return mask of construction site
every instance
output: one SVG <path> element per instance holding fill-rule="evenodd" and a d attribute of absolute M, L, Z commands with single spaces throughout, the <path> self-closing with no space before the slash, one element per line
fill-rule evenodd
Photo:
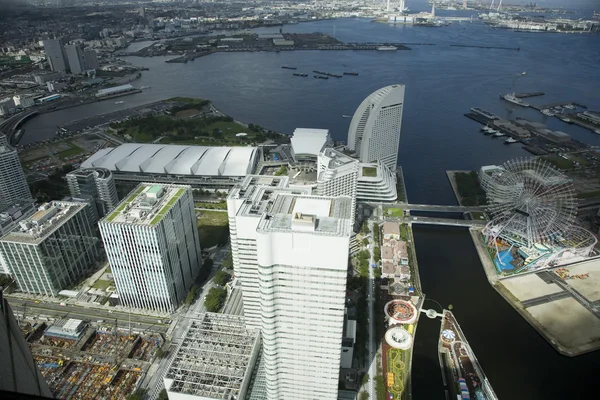
<path fill-rule="evenodd" d="M 20 324 L 33 355 L 54 396 L 58 398 L 79 399 L 101 399 L 112 400 L 123 399 L 136 390 L 160 347 L 164 344 L 164 338 L 158 334 L 147 335 L 120 328 L 89 323 L 81 320 L 64 318 L 56 321 L 51 325 L 45 322 L 20 321 Z"/>

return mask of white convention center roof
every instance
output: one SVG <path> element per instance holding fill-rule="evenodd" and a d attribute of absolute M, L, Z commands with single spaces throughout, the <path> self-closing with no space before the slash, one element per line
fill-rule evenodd
<path fill-rule="evenodd" d="M 331 140 L 329 134 L 329 130 L 324 129 L 296 128 L 291 139 L 292 148 L 295 154 L 312 155 L 317 156 L 321 151 L 325 145 L 327 143 Z"/>
<path fill-rule="evenodd" d="M 101 149 L 81 164 L 81 168 L 101 167 L 120 172 L 159 174 L 205 176 L 221 176 L 230 177 L 244 176 L 251 173 L 257 153 L 257 147 L 216 147 L 172 145 L 127 143 L 114 148 Z"/>

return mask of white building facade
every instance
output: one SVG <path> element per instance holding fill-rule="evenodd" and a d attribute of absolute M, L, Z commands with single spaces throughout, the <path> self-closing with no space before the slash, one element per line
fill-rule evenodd
<path fill-rule="evenodd" d="M 166 185 L 142 183 L 106 217 L 98 224 L 121 304 L 140 309 L 149 309 L 161 312 L 173 312 L 184 299 L 196 276 L 202 261 L 191 187 L 182 185 Z"/>
<path fill-rule="evenodd" d="M 317 185 L 316 194 L 320 196 L 340 196 L 344 195 L 352 198 L 352 219 L 354 222 L 354 212 L 356 208 L 357 187 L 359 171 L 359 164 L 358 160 L 352 158 L 338 151 L 331 148 L 326 148 L 319 154 L 317 162 Z"/>
<path fill-rule="evenodd" d="M 347 196 L 333 197 L 311 196 L 302 190 L 285 188 L 288 178 L 248 176 L 242 185 L 234 188 L 228 199 L 233 259 L 236 279 L 240 279 L 243 293 L 244 313 L 248 326 L 261 329 L 267 394 L 268 400 L 291 399 L 337 399 L 338 382 L 341 354 L 349 243 L 352 232 L 352 199 Z"/>
<path fill-rule="evenodd" d="M 393 172 L 397 170 L 398 153 L 400 137 L 405 89 L 404 85 L 397 84 L 384 87 L 372 93 L 360 104 L 353 116 L 348 133 L 347 147 L 358 155 L 361 162 L 370 163 L 378 161 L 384 164 Z"/>

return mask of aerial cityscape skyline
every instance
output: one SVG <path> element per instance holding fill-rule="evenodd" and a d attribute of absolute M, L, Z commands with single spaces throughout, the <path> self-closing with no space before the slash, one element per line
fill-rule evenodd
<path fill-rule="evenodd" d="M 600 317 L 596 306 L 600 272 L 597 237 L 600 230 L 600 156 L 600 101 L 592 88 L 597 79 L 599 15 L 590 3 L 475 1 L 231 2 L 105 2 L 100 5 L 64 0 L 11 3 L 0 23 L 0 287 L 15 319 L 5 318 L 11 339 L 1 343 L 2 353 L 25 356 L 26 370 L 5 370 L 14 383 L 46 379 L 48 387 L 36 384 L 43 395 L 57 398 L 180 399 L 437 399 L 557 398 L 586 393 L 591 375 L 598 356 Z M 562 380 L 546 386 L 549 366 L 564 371 Z M 17 384 L 0 389 L 22 391 Z"/>

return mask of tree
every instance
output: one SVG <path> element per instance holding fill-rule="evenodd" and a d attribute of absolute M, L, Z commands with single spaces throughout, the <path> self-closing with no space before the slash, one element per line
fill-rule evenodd
<path fill-rule="evenodd" d="M 286 166 L 284 165 L 283 165 L 278 169 L 280 170 L 276 171 L 274 175 L 277 176 L 281 176 L 286 175 L 288 174 L 288 170 Z"/>
<path fill-rule="evenodd" d="M 226 272 L 222 270 L 220 270 L 215 273 L 214 280 L 214 282 L 218 285 L 222 286 L 226 284 L 230 280 L 231 276 Z"/>
<path fill-rule="evenodd" d="M 380 247 L 374 247 L 373 252 L 373 257 L 375 261 L 375 262 L 379 262 L 381 259 L 381 252 Z"/>
<path fill-rule="evenodd" d="M 198 288 L 196 285 L 192 285 L 187 295 L 185 300 L 185 304 L 190 305 L 193 303 L 196 297 Z"/>
<path fill-rule="evenodd" d="M 226 289 L 213 287 L 211 288 L 204 301 L 204 304 L 208 312 L 218 312 L 223 305 L 227 295 Z"/>
<path fill-rule="evenodd" d="M 375 268 L 374 269 L 374 277 L 377 279 L 381 278 L 382 272 L 381 268 L 379 267 Z"/>
<path fill-rule="evenodd" d="M 223 259 L 222 266 L 225 268 L 229 269 L 233 268 L 232 252 L 231 254 L 231 251 L 224 260 Z"/>
<path fill-rule="evenodd" d="M 362 384 L 365 385 L 369 382 L 370 377 L 368 373 L 366 373 L 363 375 Z"/>
<path fill-rule="evenodd" d="M 360 393 L 359 400 L 368 400 L 369 398 L 369 393 L 365 391 L 363 391 Z"/>
<path fill-rule="evenodd" d="M 369 231 L 369 229 L 367 221 L 364 221 L 361 226 L 361 233 L 363 234 L 367 234 Z"/>
<path fill-rule="evenodd" d="M 369 243 L 368 239 L 367 238 L 363 238 L 362 242 L 363 246 L 367 246 Z"/>
<path fill-rule="evenodd" d="M 163 388 L 160 392 L 158 398 L 158 400 L 168 400 L 168 395 L 166 389 Z"/>
<path fill-rule="evenodd" d="M 166 355 L 164 351 L 159 347 L 156 352 L 156 357 L 158 358 L 162 358 Z"/>

